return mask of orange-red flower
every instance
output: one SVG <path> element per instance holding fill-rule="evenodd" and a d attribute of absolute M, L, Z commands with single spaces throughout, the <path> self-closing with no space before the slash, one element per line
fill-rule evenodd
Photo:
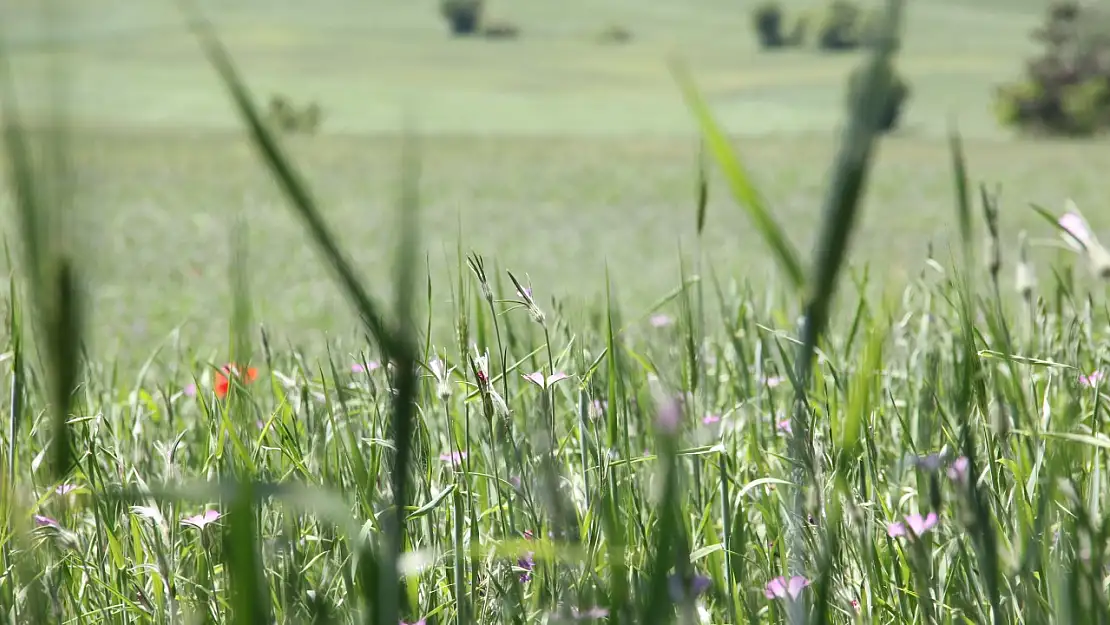
<path fill-rule="evenodd" d="M 230 388 L 230 383 L 229 376 L 234 376 L 242 383 L 249 383 L 256 380 L 258 376 L 258 372 L 256 368 L 252 367 L 248 367 L 241 374 L 238 366 L 229 364 L 222 367 L 220 372 L 215 374 L 214 391 L 219 398 L 223 398 L 227 396 Z"/>

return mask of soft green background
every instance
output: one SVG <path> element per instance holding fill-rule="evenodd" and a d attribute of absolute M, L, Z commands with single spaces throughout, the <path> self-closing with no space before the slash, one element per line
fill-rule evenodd
<path fill-rule="evenodd" d="M 551 297 L 596 298 L 603 289 L 606 264 L 624 302 L 637 311 L 677 284 L 679 248 L 693 253 L 694 176 L 697 146 L 693 125 L 666 67 L 671 56 L 684 58 L 796 244 L 804 249 L 810 241 L 844 109 L 843 83 L 860 54 L 822 55 L 810 50 L 760 54 L 750 33 L 749 3 L 720 0 L 515 0 L 490 3 L 491 15 L 518 23 L 524 35 L 517 41 L 451 40 L 432 0 L 242 1 L 203 3 L 261 103 L 274 91 L 321 103 L 326 115 L 322 135 L 287 140 L 360 268 L 382 296 L 388 294 L 399 165 L 397 134 L 407 113 L 423 136 L 423 240 L 437 287 L 434 305 L 450 297 L 446 281 L 462 226 L 462 244 L 530 279 L 543 303 Z M 96 352 L 143 357 L 178 323 L 190 344 L 217 347 L 227 334 L 229 222 L 240 211 L 250 223 L 250 274 L 257 315 L 281 339 L 317 343 L 324 332 L 346 335 L 355 327 L 318 261 L 245 140 L 225 94 L 170 1 L 96 0 L 62 3 L 60 31 L 43 31 L 34 2 L 7 3 L 5 23 L 22 102 L 32 117 L 46 112 L 50 60 L 64 61 L 70 115 L 78 126 L 73 149 L 77 186 L 71 224 L 79 236 L 91 298 Z M 996 126 L 990 108 L 995 85 L 1018 76 L 1043 4 L 1029 0 L 908 2 L 906 39 L 900 63 L 914 90 L 902 129 L 883 141 L 854 258 L 873 262 L 876 277 L 891 283 L 919 273 L 929 240 L 946 255 L 953 196 L 945 134 L 952 119 L 960 124 L 974 178 L 1003 188 L 1003 229 L 1009 242 L 1023 226 L 1042 239 L 1052 235 L 1027 206 L 1031 200 L 1057 209 L 1068 195 L 1076 199 L 1096 228 L 1105 222 L 1103 208 L 1110 151 L 1105 143 L 1019 140 Z M 704 250 L 721 277 L 768 283 L 775 270 L 743 214 L 715 183 Z M 633 31 L 636 39 L 627 45 L 599 45 L 595 35 L 613 23 Z M 787 3 L 793 11 L 814 3 Z"/>

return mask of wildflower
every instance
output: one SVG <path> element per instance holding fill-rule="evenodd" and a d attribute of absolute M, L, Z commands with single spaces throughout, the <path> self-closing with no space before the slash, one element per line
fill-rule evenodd
<path fill-rule="evenodd" d="M 222 367 L 220 372 L 216 372 L 214 387 L 215 392 L 218 397 L 222 398 L 226 397 L 230 389 L 230 381 L 228 376 L 233 376 L 246 383 L 254 382 L 258 376 L 258 372 L 256 368 L 248 367 L 242 374 L 236 365 L 229 364 Z"/>
<path fill-rule="evenodd" d="M 1088 387 L 1094 387 L 1103 379 L 1104 375 L 1102 371 L 1097 370 L 1087 375 L 1079 375 L 1079 383 Z"/>
<path fill-rule="evenodd" d="M 917 457 L 914 461 L 918 469 L 928 472 L 933 472 L 938 470 L 943 462 L 943 458 L 942 454 L 936 453 L 932 453 L 924 456 Z"/>
<path fill-rule="evenodd" d="M 711 414 L 703 417 L 702 422 L 705 425 L 712 425 L 720 422 L 721 418 L 719 415 Z"/>
<path fill-rule="evenodd" d="M 812 582 L 803 576 L 793 576 L 788 580 L 783 576 L 779 576 L 769 581 L 765 587 L 765 597 L 769 599 L 784 599 L 788 597 L 793 600 L 797 598 L 805 587 L 807 587 Z"/>
<path fill-rule="evenodd" d="M 522 570 L 519 578 L 520 582 L 525 583 L 531 580 L 533 571 L 535 567 L 534 556 L 534 552 L 527 552 L 526 554 L 517 560 L 517 567 Z"/>
<path fill-rule="evenodd" d="M 1065 205 L 1067 212 L 1059 219 L 1058 224 L 1063 231 L 1062 236 L 1067 244 L 1076 251 L 1085 254 L 1094 273 L 1103 278 L 1110 278 L 1110 253 L 1102 246 L 1094 235 L 1073 201 L 1069 199 Z"/>
<path fill-rule="evenodd" d="M 550 375 L 545 377 L 541 370 L 533 373 L 523 375 L 522 377 L 543 389 L 551 388 L 555 383 L 571 377 L 561 372 L 555 372 Z"/>
<path fill-rule="evenodd" d="M 594 399 L 590 404 L 589 416 L 594 419 L 603 417 L 607 409 L 607 402 L 599 399 Z"/>
<path fill-rule="evenodd" d="M 660 430 L 668 434 L 673 434 L 677 433 L 681 419 L 681 401 L 673 399 L 664 403 L 659 409 L 657 416 L 656 423 Z"/>
<path fill-rule="evenodd" d="M 857 614 L 860 612 L 860 603 L 857 598 L 856 600 L 854 598 L 850 600 L 850 605 Z"/>
<path fill-rule="evenodd" d="M 184 388 L 182 392 L 186 396 L 191 397 L 195 397 L 197 393 L 197 385 L 194 383 L 188 383 Z"/>
<path fill-rule="evenodd" d="M 444 462 L 447 462 L 455 466 L 460 466 L 462 462 L 467 456 L 467 452 L 463 451 L 453 451 L 448 453 L 444 453 L 439 456 L 439 459 Z"/>
<path fill-rule="evenodd" d="M 511 272 L 507 273 L 517 290 L 517 295 L 520 299 L 519 303 L 526 307 L 533 318 L 536 322 L 542 325 L 545 323 L 545 315 L 535 302 L 531 288 L 524 287 Z"/>
<path fill-rule="evenodd" d="M 78 485 L 72 484 L 61 484 L 55 488 L 55 493 L 62 496 L 66 495 L 80 488 Z"/>
<path fill-rule="evenodd" d="M 399 625 L 425 625 L 425 619 L 421 619 L 412 623 L 407 623 L 403 621 L 399 621 Z"/>
<path fill-rule="evenodd" d="M 964 456 L 961 456 L 953 461 L 947 470 L 947 476 L 951 481 L 959 483 L 966 482 L 969 463 L 968 458 Z"/>
<path fill-rule="evenodd" d="M 694 574 L 689 580 L 689 585 L 684 587 L 684 580 L 677 575 L 671 575 L 668 579 L 668 589 L 673 601 L 677 602 L 682 601 L 686 594 L 688 588 L 690 598 L 699 596 L 707 590 L 711 584 L 711 580 L 705 576 Z"/>
<path fill-rule="evenodd" d="M 763 378 L 763 384 L 768 388 L 774 388 L 782 384 L 783 378 L 779 376 L 771 376 Z"/>
<path fill-rule="evenodd" d="M 212 510 L 208 510 L 200 514 L 188 517 L 182 519 L 181 524 L 194 527 L 199 530 L 204 530 L 206 526 L 210 525 L 219 519 L 221 515 L 218 511 Z"/>
<path fill-rule="evenodd" d="M 657 328 L 661 328 L 669 326 L 673 324 L 673 319 L 669 315 L 663 314 L 655 314 L 650 317 L 649 321 L 652 327 Z"/>
<path fill-rule="evenodd" d="M 56 527 L 60 527 L 60 524 L 54 519 L 44 515 L 36 514 L 31 517 L 36 525 L 41 527 L 45 526 Z"/>
<path fill-rule="evenodd" d="M 355 374 L 369 373 L 379 369 L 381 365 L 379 361 L 370 361 L 364 364 L 359 362 L 355 362 L 351 364 L 351 372 Z"/>
<path fill-rule="evenodd" d="M 788 418 L 780 420 L 776 423 L 776 427 L 778 430 L 787 434 L 791 434 L 792 432 L 791 420 Z"/>
<path fill-rule="evenodd" d="M 449 368 L 443 360 L 438 359 L 434 359 L 428 363 L 428 365 L 436 381 L 436 390 L 437 396 L 441 401 L 445 401 L 450 398 L 452 391 L 450 380 L 450 375 L 454 368 Z"/>
<path fill-rule="evenodd" d="M 887 535 L 893 538 L 908 536 L 907 529 L 912 532 L 914 537 L 920 537 L 927 533 L 938 524 L 939 518 L 935 512 L 931 512 L 926 515 L 914 514 L 907 515 L 901 523 L 897 522 L 888 524 L 887 529 Z"/>

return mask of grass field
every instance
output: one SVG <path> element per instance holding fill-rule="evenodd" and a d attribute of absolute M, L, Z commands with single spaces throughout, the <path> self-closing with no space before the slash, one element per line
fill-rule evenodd
<path fill-rule="evenodd" d="M 990 90 L 1019 70 L 1041 3 L 1023 0 L 911 4 L 900 62 L 915 91 L 903 129 L 881 139 L 857 229 L 851 192 L 830 192 L 830 179 L 859 173 L 858 165 L 835 157 L 867 143 L 858 111 L 843 144 L 844 78 L 864 55 L 758 54 L 745 8 L 724 0 L 500 1 L 491 12 L 522 25 L 523 39 L 509 42 L 449 40 L 431 2 L 203 2 L 260 104 L 273 90 L 320 102 L 327 114 L 322 134 L 282 140 L 320 203 L 302 198 L 228 96 L 228 87 L 169 6 L 113 0 L 65 3 L 66 26 L 37 32 L 31 3 L 15 3 L 3 13 L 20 98 L 34 124 L 48 119 L 47 69 L 59 59 L 69 71 L 74 207 L 63 215 L 74 257 L 68 266 L 38 229 L 16 229 L 60 209 L 25 192 L 52 179 L 43 169 L 22 176 L 19 125 L 8 125 L 5 235 L 15 257 L 0 359 L 4 427 L 0 435 L 0 623 L 364 623 L 377 625 L 531 623 L 1108 623 L 1106 371 L 1110 346 L 1102 285 L 1088 271 L 1110 273 L 1110 253 L 1080 231 L 1063 200 L 1074 198 L 1097 232 L 1108 223 L 1103 191 L 1110 160 L 1104 143 L 1011 138 L 991 121 Z M 779 249 L 726 191 L 744 176 L 725 165 L 709 174 L 707 203 L 698 207 L 698 134 L 714 135 L 666 68 L 670 54 L 682 56 L 798 254 Z M 1000 275 L 986 273 L 978 181 L 1001 186 Z M 419 127 L 419 193 L 402 135 L 406 111 Z M 1088 246 L 1076 254 L 1029 204 L 1040 204 Z M 602 47 L 592 37 L 611 23 L 631 29 L 634 42 Z M 1017 270 L 1036 273 L 1038 287 L 1014 291 Z M 82 279 L 89 299 L 74 299 L 69 267 Z M 1019 261 L 1018 232 L 1029 233 L 1032 255 Z M 334 238 L 310 225 L 319 214 L 337 230 Z M 948 120 L 958 119 L 963 141 L 950 144 Z M 962 153 L 973 185 L 961 190 Z M 727 142 L 710 143 L 727 163 Z"/>
<path fill-rule="evenodd" d="M 380 282 L 387 274 L 393 215 L 386 209 L 395 193 L 395 139 L 407 110 L 424 135 L 424 229 L 433 276 L 443 276 L 443 250 L 455 250 L 461 223 L 464 247 L 496 253 L 497 261 L 531 277 L 543 296 L 596 298 L 608 262 L 623 301 L 641 309 L 667 291 L 677 278 L 677 248 L 692 245 L 688 219 L 697 149 L 692 127 L 665 63 L 671 53 L 685 57 L 725 126 L 737 136 L 761 188 L 786 222 L 797 245 L 807 245 L 844 109 L 843 82 L 860 55 L 824 56 L 812 52 L 758 53 L 744 11 L 718 0 L 666 3 L 525 2 L 492 4 L 491 13 L 520 23 L 525 35 L 518 42 L 452 41 L 431 5 L 390 0 L 380 5 L 340 1 L 318 11 L 292 1 L 205 5 L 261 101 L 275 90 L 322 103 L 326 113 L 323 134 L 291 143 L 332 218 L 341 222 L 360 268 Z M 12 26 L 16 68 L 28 106 L 44 103 L 43 73 L 49 59 L 65 59 L 71 79 L 71 115 L 83 130 L 74 143 L 79 181 L 75 219 L 87 235 L 98 351 L 142 359 L 173 327 L 186 322 L 185 335 L 207 344 L 227 334 L 221 322 L 227 309 L 225 216 L 242 211 L 252 224 L 252 281 L 275 299 L 260 302 L 262 316 L 280 336 L 315 341 L 323 330 L 345 334 L 354 326 L 322 285 L 322 270 L 306 249 L 242 136 L 227 99 L 172 4 L 100 1 L 71 6 L 61 33 L 44 33 L 30 8 L 17 13 Z M 885 141 L 867 210 L 859 261 L 882 259 L 895 282 L 918 271 L 927 242 L 950 234 L 944 136 L 950 117 L 959 121 L 976 179 L 1004 186 L 1004 227 L 1009 240 L 1032 220 L 1026 201 L 1056 206 L 1069 194 L 1101 225 L 1101 174 L 1110 163 L 1101 145 L 1016 141 L 994 125 L 989 107 L 993 85 L 1015 76 L 1040 10 L 1038 2 L 976 3 L 940 2 L 910 6 L 901 64 L 915 90 L 903 129 Z M 716 185 L 710 207 L 718 224 L 704 250 L 731 277 L 760 281 L 768 275 L 764 249 L 745 232 L 745 221 Z M 600 46 L 592 38 L 608 24 L 624 24 L 637 38 L 627 46 Z M 173 296 L 133 285 L 163 283 Z"/>

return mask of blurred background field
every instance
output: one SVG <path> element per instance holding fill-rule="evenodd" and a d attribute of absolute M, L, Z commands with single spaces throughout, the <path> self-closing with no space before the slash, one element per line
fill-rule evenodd
<path fill-rule="evenodd" d="M 464 249 L 482 252 L 531 281 L 538 296 L 594 301 L 603 291 L 606 265 L 626 307 L 639 312 L 677 284 L 679 248 L 692 253 L 697 136 L 665 63 L 673 54 L 685 59 L 723 124 L 734 136 L 761 189 L 799 247 L 808 248 L 844 110 L 845 80 L 861 53 L 819 54 L 811 50 L 759 51 L 746 8 L 724 0 L 545 0 L 491 1 L 486 13 L 520 27 L 516 39 L 451 38 L 434 2 L 399 0 L 307 2 L 243 0 L 203 3 L 260 102 L 276 92 L 321 105 L 325 116 L 318 133 L 285 140 L 364 273 L 386 294 L 394 237 L 398 134 L 407 113 L 423 136 L 422 231 L 434 280 L 444 281 L 455 264 L 461 224 Z M 71 3 L 59 32 L 42 30 L 34 3 L 18 2 L 5 14 L 23 106 L 42 112 L 49 93 L 42 80 L 51 60 L 63 59 L 70 74 L 70 115 L 75 124 L 76 203 L 71 216 L 87 255 L 96 351 L 126 360 L 144 357 L 178 324 L 191 344 L 217 345 L 227 336 L 229 221 L 241 211 L 250 223 L 250 269 L 258 317 L 283 339 L 317 343 L 321 334 L 351 335 L 356 327 L 250 147 L 225 94 L 171 2 L 93 0 Z M 1043 2 L 1029 0 L 910 3 L 899 66 L 914 90 L 898 130 L 883 139 L 854 257 L 855 265 L 878 260 L 875 277 L 899 285 L 919 271 L 930 240 L 942 256 L 952 229 L 952 190 L 945 135 L 951 119 L 959 122 L 974 179 L 1001 186 L 1003 241 L 1038 221 L 1027 202 L 1058 208 L 1066 195 L 1074 198 L 1097 230 L 1108 218 L 1100 186 L 1110 168 L 1110 150 L 1101 142 L 1018 138 L 995 122 L 991 102 L 996 85 L 1017 77 L 1033 47 L 1027 34 L 1043 19 Z M 764 247 L 716 178 L 709 194 L 713 226 L 703 248 L 722 278 L 765 283 L 776 274 Z M 601 43 L 600 34 L 617 26 L 632 36 L 626 43 Z"/>

